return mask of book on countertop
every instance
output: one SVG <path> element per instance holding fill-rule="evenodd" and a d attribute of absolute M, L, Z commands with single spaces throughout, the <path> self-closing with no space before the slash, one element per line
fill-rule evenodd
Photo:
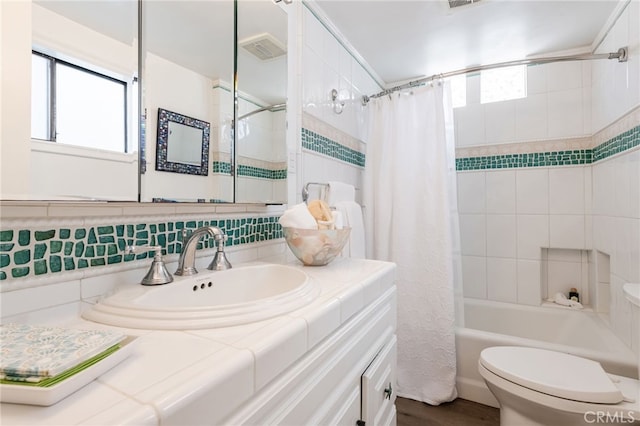
<path fill-rule="evenodd" d="M 0 383 L 21 384 L 35 386 L 51 386 L 83 370 L 108 356 L 118 350 L 120 344 L 127 336 L 122 332 L 111 330 L 88 330 L 39 325 L 17 324 L 5 324 L 0 326 Z"/>

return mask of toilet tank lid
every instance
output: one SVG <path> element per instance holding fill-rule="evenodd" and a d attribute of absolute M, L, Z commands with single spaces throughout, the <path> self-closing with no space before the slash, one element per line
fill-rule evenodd
<path fill-rule="evenodd" d="M 616 386 L 598 362 L 565 353 L 536 348 L 503 346 L 484 349 L 480 355 L 480 363 L 491 372 L 507 380 L 536 391 L 562 398 L 578 401 L 594 403 L 616 404 L 622 402 L 624 398 L 622 393 Z"/>

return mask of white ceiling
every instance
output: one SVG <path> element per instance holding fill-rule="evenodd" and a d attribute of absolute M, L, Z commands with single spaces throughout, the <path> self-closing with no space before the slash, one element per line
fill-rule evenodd
<path fill-rule="evenodd" d="M 314 0 L 316 4 L 378 75 L 387 86 L 426 76 L 464 69 L 468 67 L 524 59 L 528 57 L 576 49 L 590 51 L 592 44 L 616 7 L 617 0 L 485 0 L 450 10 L 448 0 Z"/>
<path fill-rule="evenodd" d="M 573 50 L 590 51 L 594 42 L 616 8 L 618 0 L 485 0 L 450 10 L 447 0 L 305 0 L 309 6 L 330 20 L 329 26 L 335 26 L 368 64 L 385 87 L 422 77 L 463 69 L 470 66 L 524 59 L 530 56 Z M 147 49 L 212 78 L 232 79 L 232 4 L 228 2 L 192 0 L 157 1 L 146 1 L 145 40 Z M 134 40 L 136 2 L 132 0 L 35 0 L 40 4 L 128 43 Z M 269 103 L 283 102 L 286 89 L 286 60 L 282 59 L 261 63 L 241 50 L 239 56 L 239 88 Z M 286 14 L 271 0 L 239 1 L 239 39 L 267 31 L 286 45 Z"/>

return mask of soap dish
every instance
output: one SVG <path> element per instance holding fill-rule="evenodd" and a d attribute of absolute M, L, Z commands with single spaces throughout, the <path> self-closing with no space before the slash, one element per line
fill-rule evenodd
<path fill-rule="evenodd" d="M 120 344 L 120 348 L 108 356 L 92 365 L 57 384 L 47 387 L 41 387 L 24 385 L 0 384 L 0 402 L 44 406 L 49 406 L 54 404 L 85 386 L 114 367 L 130 355 L 135 345 L 137 337 L 131 336 L 127 336 Z"/>

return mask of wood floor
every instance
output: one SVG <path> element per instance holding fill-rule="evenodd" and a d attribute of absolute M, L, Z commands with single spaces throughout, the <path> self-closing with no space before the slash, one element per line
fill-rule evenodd
<path fill-rule="evenodd" d="M 397 420 L 397 426 L 499 426 L 499 409 L 487 406 L 459 398 L 449 403 L 442 404 L 438 406 L 432 406 L 421 402 L 403 398 L 396 398 Z"/>

